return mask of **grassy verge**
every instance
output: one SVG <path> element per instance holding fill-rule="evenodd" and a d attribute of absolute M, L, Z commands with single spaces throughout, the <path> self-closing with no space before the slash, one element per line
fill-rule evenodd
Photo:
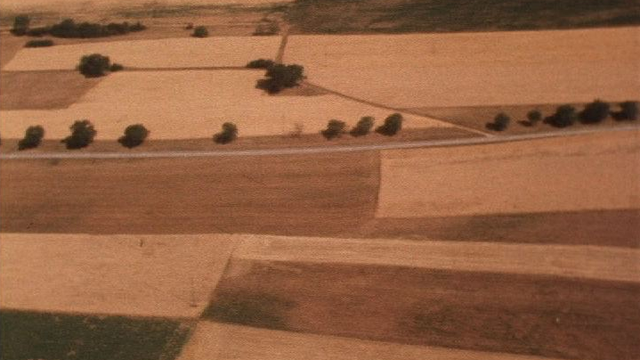
<path fill-rule="evenodd" d="M 411 0 L 407 1 L 393 0 L 389 1 L 375 0 L 342 1 L 336 0 L 297 0 L 290 12 L 290 20 L 298 31 L 304 33 L 364 33 L 386 32 L 390 33 L 411 32 L 447 32 L 513 30 L 564 29 L 594 27 L 635 25 L 640 24 L 640 7 L 637 2 L 622 0 L 599 1 L 594 0 L 472 0 L 463 2 L 452 0 Z"/>
<path fill-rule="evenodd" d="M 189 326 L 173 320 L 149 319 L 135 319 L 118 316 L 103 317 L 80 315 L 69 315 L 3 310 L 0 314 L 0 342 L 3 360 L 25 360 L 29 359 L 56 360 L 68 359 L 105 360 L 169 360 L 177 357 L 189 333 Z"/>

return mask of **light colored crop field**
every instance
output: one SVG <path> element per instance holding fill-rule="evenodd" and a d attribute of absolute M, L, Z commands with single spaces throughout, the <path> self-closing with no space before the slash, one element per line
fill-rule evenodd
<path fill-rule="evenodd" d="M 416 346 L 384 342 L 371 341 L 323 335 L 304 334 L 223 324 L 201 321 L 178 359 L 183 360 L 229 360 L 233 359 L 254 360 L 322 360 L 326 359 L 339 360 L 369 359 L 388 360 L 422 360 L 427 359 L 450 360 L 543 360 L 541 357 L 450 349 L 434 347 Z"/>
<path fill-rule="evenodd" d="M 332 119 L 341 119 L 353 127 L 362 116 L 374 116 L 380 124 L 391 111 L 355 102 L 332 95 L 310 96 L 270 96 L 255 88 L 256 81 L 264 76 L 262 71 L 194 71 L 130 72 L 111 74 L 69 109 L 40 111 L 0 111 L 0 131 L 5 138 L 21 138 L 27 126 L 39 124 L 45 128 L 46 138 L 59 139 L 68 136 L 70 126 L 76 119 L 90 119 L 98 130 L 97 139 L 118 139 L 129 124 L 142 123 L 150 130 L 150 139 L 174 139 L 207 138 L 218 132 L 224 122 L 233 122 L 239 127 L 239 136 L 283 135 L 293 132 L 297 124 L 301 124 L 303 133 L 318 133 Z M 406 115 L 405 128 L 452 127 L 446 123 L 419 116 Z"/>
<path fill-rule="evenodd" d="M 280 38 L 271 36 L 229 36 L 225 37 L 156 39 L 146 40 L 101 42 L 90 43 L 90 42 L 56 46 L 47 48 L 23 48 L 15 56 L 2 70 L 7 71 L 58 70 L 74 70 L 82 56 L 97 53 L 110 57 L 112 61 L 122 64 L 126 67 L 149 68 L 164 68 L 245 66 L 249 61 L 259 58 L 275 58 L 280 42 Z"/>
<path fill-rule="evenodd" d="M 381 184 L 376 217 L 404 218 L 491 214 L 624 209 L 640 209 L 640 203 L 640 140 L 640 131 L 630 131 L 622 133 L 601 133 L 562 138 L 506 143 L 492 145 L 398 151 L 387 151 L 382 154 L 381 167 Z"/>
<path fill-rule="evenodd" d="M 222 237 L 195 236 L 183 235 L 178 236 L 110 235 L 101 236 L 58 234 L 12 234 L 2 233 L 0 244 L 0 307 L 7 308 L 51 312 L 67 312 L 172 317 L 197 317 L 207 304 L 209 295 L 216 285 L 226 265 L 235 241 Z"/>
<path fill-rule="evenodd" d="M 234 254 L 234 258 L 247 260 L 316 263 L 329 263 L 395 266 L 453 271 L 460 271 L 560 276 L 616 281 L 640 282 L 640 250 L 596 246 L 510 244 L 482 242 L 430 241 L 370 240 L 339 239 L 331 238 L 292 238 L 257 235 L 247 235 L 239 238 L 239 245 Z"/>
<path fill-rule="evenodd" d="M 638 98 L 640 91 L 640 83 L 637 75 L 640 71 L 639 27 L 561 31 L 509 32 L 438 34 L 319 36 L 290 36 L 284 62 L 301 63 L 308 69 L 309 81 L 354 96 L 400 108 L 581 102 L 587 102 L 599 98 L 615 101 Z"/>

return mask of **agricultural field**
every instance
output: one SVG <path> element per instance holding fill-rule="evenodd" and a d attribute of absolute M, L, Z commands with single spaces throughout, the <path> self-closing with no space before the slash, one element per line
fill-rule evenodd
<path fill-rule="evenodd" d="M 118 139 L 126 126 L 140 122 L 150 129 L 152 139 L 189 139 L 210 137 L 219 130 L 224 122 L 232 121 L 238 126 L 240 135 L 248 137 L 291 134 L 299 124 L 302 134 L 318 134 L 331 119 L 341 119 L 349 122 L 352 127 L 362 116 L 374 116 L 380 123 L 392 111 L 356 102 L 333 95 L 305 96 L 269 96 L 255 87 L 257 80 L 263 77 L 263 71 L 244 71 L 228 70 L 224 71 L 190 70 L 192 71 L 128 72 L 111 74 L 67 109 L 39 111 L 27 110 L 5 111 L 1 112 L 0 131 L 5 138 L 21 138 L 27 126 L 41 124 L 45 129 L 49 139 L 61 139 L 69 135 L 69 126 L 77 119 L 90 119 L 98 131 L 97 139 Z M 454 128 L 447 123 L 424 117 L 405 114 L 407 129 L 434 128 Z M 139 104 L 155 104 L 147 107 Z"/>
<path fill-rule="evenodd" d="M 637 59 L 640 55 L 640 49 L 637 45 L 639 27 L 626 28 L 558 31 L 381 35 L 296 35 L 290 37 L 284 61 L 305 64 L 308 70 L 308 82 L 320 84 L 333 90 L 397 108 L 416 108 L 472 106 L 588 102 L 598 98 L 616 101 L 636 98 L 640 92 L 640 85 L 635 76 L 640 70 Z"/>
<path fill-rule="evenodd" d="M 275 360 L 322 359 L 635 360 L 640 354 L 640 128 L 637 124 L 640 17 L 638 6 L 626 0 L 599 1 L 497 0 L 457 2 L 450 0 L 318 0 L 148 1 L 10 0 L 0 5 L 0 358 L 8 360 Z M 144 22 L 148 30 L 120 35 L 97 26 L 100 38 L 55 38 L 53 47 L 26 48 L 29 38 L 11 35 L 15 15 L 31 14 L 31 26 L 50 25 L 72 16 L 77 23 Z M 103 54 L 125 67 L 116 73 L 103 59 L 96 59 L 97 77 L 84 77 L 76 67 L 82 55 Z M 552 127 L 550 115 L 563 103 L 575 106 L 570 128 Z M 512 116 L 510 125 L 498 133 L 485 126 L 500 111 Z M 98 134 L 83 128 L 70 136 L 73 121 L 90 119 Z M 247 69 L 246 63 L 261 58 L 276 61 L 259 69 Z M 524 123 L 528 110 L 541 110 L 540 124 Z M 596 120 L 579 111 L 598 98 Z M 193 26 L 207 26 L 210 37 L 192 38 Z"/>

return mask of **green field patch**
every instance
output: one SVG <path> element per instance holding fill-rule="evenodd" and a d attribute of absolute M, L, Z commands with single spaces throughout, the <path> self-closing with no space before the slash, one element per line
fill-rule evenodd
<path fill-rule="evenodd" d="M 30 359 L 57 360 L 71 359 L 78 360 L 168 360 L 176 358 L 185 342 L 190 331 L 191 325 L 172 320 L 158 319 L 137 319 L 120 316 L 95 316 L 58 314 L 3 310 L 0 314 L 0 346 L 3 360 L 26 360 Z"/>

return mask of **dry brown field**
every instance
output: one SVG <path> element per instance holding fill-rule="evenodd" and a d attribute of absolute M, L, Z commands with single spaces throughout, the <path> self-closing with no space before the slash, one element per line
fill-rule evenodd
<path fill-rule="evenodd" d="M 640 184 L 637 180 L 640 176 L 640 131 L 630 131 L 622 133 L 607 133 L 489 145 L 383 152 L 381 164 L 381 183 L 377 216 L 394 218 L 456 216 L 465 215 L 543 212 L 640 209 Z"/>
<path fill-rule="evenodd" d="M 13 234 L 2 232 L 0 246 L 0 305 L 4 309 L 18 309 L 45 312 L 109 314 L 160 317 L 198 317 L 207 304 L 210 295 L 227 264 L 228 259 L 236 241 L 225 237 L 214 237 L 191 235 L 152 235 L 114 235 L 102 236 L 75 234 Z M 126 228 L 122 226 L 121 231 L 126 233 Z"/>
<path fill-rule="evenodd" d="M 304 64 L 308 68 L 309 81 L 351 95 L 391 106 L 403 108 L 471 106 L 589 102 L 596 98 L 618 101 L 638 98 L 640 84 L 634 74 L 640 73 L 638 37 L 639 27 L 557 31 L 387 35 L 303 35 L 290 37 L 284 61 Z"/>
<path fill-rule="evenodd" d="M 324 336 L 254 328 L 201 321 L 189 341 L 178 360 L 228 360 L 234 359 L 253 360 L 279 360 L 288 359 L 321 360 L 327 359 L 338 360 L 367 359 L 390 360 L 422 360 L 427 359 L 450 360 L 554 360 L 549 358 L 473 351 L 409 345 L 330 336 Z"/>
<path fill-rule="evenodd" d="M 61 110 L 33 110 L 3 111 L 0 115 L 0 132 L 7 138 L 21 138 L 28 126 L 39 124 L 45 128 L 48 139 L 61 139 L 69 135 L 69 127 L 74 120 L 89 119 L 94 123 L 98 132 L 96 139 L 118 139 L 129 124 L 142 123 L 151 131 L 149 139 L 187 139 L 209 137 L 218 132 L 224 122 L 232 121 L 239 127 L 239 136 L 287 135 L 295 130 L 298 123 L 302 126 L 302 133 L 319 133 L 331 119 L 341 119 L 353 127 L 362 116 L 374 116 L 380 124 L 392 111 L 349 100 L 333 95 L 307 96 L 269 96 L 255 87 L 257 80 L 263 77 L 263 71 L 213 70 L 192 70 L 194 71 L 124 72 L 111 74 L 69 108 Z M 447 123 L 424 117 L 405 114 L 405 128 L 453 128 Z"/>
<path fill-rule="evenodd" d="M 288 262 L 250 261 L 233 259 L 215 291 L 212 305 L 205 313 L 205 317 L 259 327 L 275 328 L 298 332 L 420 345 L 565 358 L 596 359 L 632 359 L 638 352 L 637 325 L 640 320 L 640 307 L 637 302 L 640 291 L 639 284 L 545 276 L 429 270 L 416 268 L 367 265 L 319 264 Z M 254 315 L 234 318 L 234 309 Z"/>
<path fill-rule="evenodd" d="M 0 76 L 0 89 L 2 96 L 0 103 L 0 110 L 51 109 L 62 109 L 67 108 L 75 103 L 102 80 L 98 78 L 88 79 L 76 72 L 45 71 L 47 72 L 3 72 Z"/>

